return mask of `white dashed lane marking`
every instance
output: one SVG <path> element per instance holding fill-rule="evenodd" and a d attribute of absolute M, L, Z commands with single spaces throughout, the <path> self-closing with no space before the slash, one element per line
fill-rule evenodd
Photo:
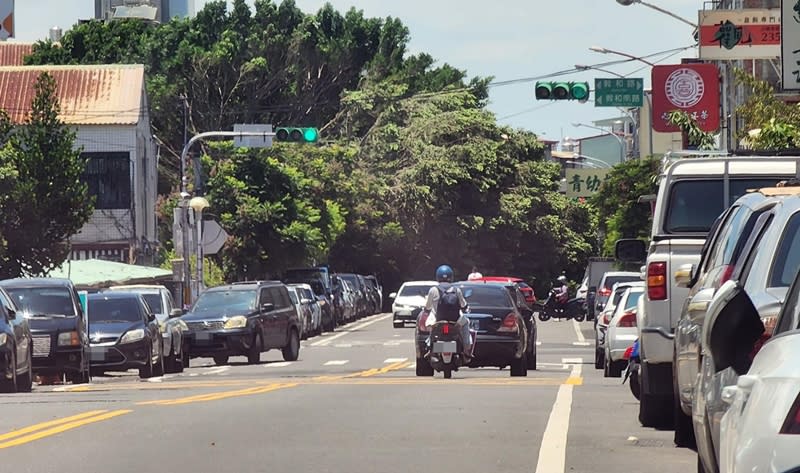
<path fill-rule="evenodd" d="M 331 360 L 325 363 L 324 362 L 324 366 L 339 366 L 347 364 L 350 360 Z"/>

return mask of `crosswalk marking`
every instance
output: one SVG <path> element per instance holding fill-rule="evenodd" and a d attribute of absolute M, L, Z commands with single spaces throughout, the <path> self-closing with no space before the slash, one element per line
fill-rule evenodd
<path fill-rule="evenodd" d="M 339 366 L 347 364 L 350 360 L 331 360 L 325 363 L 324 362 L 324 366 Z"/>
<path fill-rule="evenodd" d="M 389 358 L 384 361 L 384 364 L 395 363 L 397 363 L 407 361 L 407 358 Z"/>

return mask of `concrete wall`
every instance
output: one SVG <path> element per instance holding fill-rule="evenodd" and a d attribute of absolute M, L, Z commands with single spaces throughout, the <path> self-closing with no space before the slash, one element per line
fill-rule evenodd
<path fill-rule="evenodd" d="M 653 132 L 652 153 L 655 156 L 661 156 L 671 150 L 680 150 L 683 148 L 682 141 L 682 137 L 680 133 L 669 133 Z M 646 96 L 641 110 L 639 132 L 639 157 L 644 158 L 650 155 L 650 133 L 651 127 L 649 97 Z M 650 95 L 648 91 L 645 95 Z"/>
<path fill-rule="evenodd" d="M 617 164 L 621 161 L 621 157 L 626 153 L 621 146 L 619 140 L 612 133 L 598 136 L 580 139 L 580 154 L 592 158 L 598 159 L 605 162 L 610 166 Z"/>

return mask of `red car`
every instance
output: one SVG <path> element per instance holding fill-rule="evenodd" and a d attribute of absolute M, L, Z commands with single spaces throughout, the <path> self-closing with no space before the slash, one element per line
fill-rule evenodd
<path fill-rule="evenodd" d="M 484 277 L 472 280 L 474 281 L 497 282 L 508 282 L 515 283 L 525 297 L 526 302 L 530 305 L 536 302 L 535 294 L 533 288 L 526 283 L 521 278 L 505 276 L 484 276 Z"/>

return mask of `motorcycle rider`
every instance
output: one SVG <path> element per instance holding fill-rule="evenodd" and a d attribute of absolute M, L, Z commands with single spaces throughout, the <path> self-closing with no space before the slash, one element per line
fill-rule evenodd
<path fill-rule="evenodd" d="M 553 296 L 556 303 L 556 307 L 562 309 L 566 308 L 566 305 L 569 299 L 569 296 L 567 283 L 567 279 L 562 273 L 555 281 L 553 285 Z"/>
<path fill-rule="evenodd" d="M 425 309 L 429 314 L 426 321 L 426 326 L 431 326 L 435 324 L 436 320 L 436 310 L 443 295 L 448 292 L 453 291 L 457 294 L 458 300 L 460 304 L 460 313 L 456 323 L 460 330 L 465 361 L 469 361 L 471 357 L 472 347 L 472 341 L 469 329 L 470 324 L 468 318 L 463 314 L 468 311 L 468 306 L 461 290 L 456 286 L 451 285 L 454 279 L 454 273 L 451 267 L 447 265 L 442 265 L 437 268 L 435 277 L 438 285 L 431 288 L 428 293 Z"/>

